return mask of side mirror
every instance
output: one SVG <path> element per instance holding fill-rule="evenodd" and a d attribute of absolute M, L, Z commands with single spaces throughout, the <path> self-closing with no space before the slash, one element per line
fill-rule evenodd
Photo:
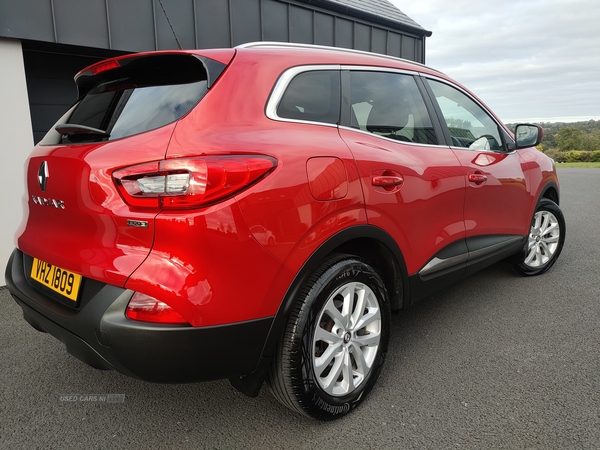
<path fill-rule="evenodd" d="M 531 147 L 538 145 L 541 141 L 543 137 L 543 130 L 541 126 L 529 124 L 518 124 L 515 129 L 516 148 L 520 148 Z"/>

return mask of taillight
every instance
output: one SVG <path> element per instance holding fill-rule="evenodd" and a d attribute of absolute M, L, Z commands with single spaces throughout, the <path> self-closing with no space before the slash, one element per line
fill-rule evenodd
<path fill-rule="evenodd" d="M 147 322 L 169 324 L 190 324 L 180 314 L 168 305 L 157 299 L 141 293 L 137 292 L 132 297 L 126 309 L 126 316 L 128 319 Z"/>
<path fill-rule="evenodd" d="M 93 75 L 113 69 L 121 67 L 118 61 L 114 60 L 110 60 L 106 61 L 103 61 L 91 66 L 90 70 L 91 70 Z"/>
<path fill-rule="evenodd" d="M 265 156 L 217 156 L 197 158 L 165 160 L 128 167 L 115 171 L 112 176 L 123 198 L 130 206 L 144 208 L 185 209 L 195 208 L 226 199 L 248 187 L 271 171 L 276 165 L 276 161 L 272 158 Z"/>

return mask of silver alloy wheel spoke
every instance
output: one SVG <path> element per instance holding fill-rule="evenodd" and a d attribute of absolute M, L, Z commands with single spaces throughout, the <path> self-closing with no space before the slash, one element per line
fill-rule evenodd
<path fill-rule="evenodd" d="M 549 211 L 542 210 L 535 213 L 528 240 L 528 251 L 524 263 L 532 268 L 538 268 L 543 266 L 551 260 L 557 249 L 560 238 L 560 227 L 557 218 Z"/>
<path fill-rule="evenodd" d="M 315 377 L 321 388 L 331 396 L 340 396 L 348 394 L 358 388 L 371 371 L 381 339 L 381 313 L 377 297 L 370 287 L 360 282 L 350 282 L 340 287 L 328 298 L 319 315 L 312 344 L 312 358 Z"/>

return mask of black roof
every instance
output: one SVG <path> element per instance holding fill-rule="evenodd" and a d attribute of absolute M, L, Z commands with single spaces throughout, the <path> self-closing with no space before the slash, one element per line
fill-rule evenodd
<path fill-rule="evenodd" d="M 405 14 L 399 9 L 387 0 L 300 0 L 300 1 L 352 16 L 405 31 L 411 32 L 420 36 L 431 36 L 432 32 L 425 29 Z"/>

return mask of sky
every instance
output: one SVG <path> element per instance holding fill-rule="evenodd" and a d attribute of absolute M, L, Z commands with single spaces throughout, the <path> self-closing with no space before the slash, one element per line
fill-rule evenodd
<path fill-rule="evenodd" d="M 536 122 L 576 121 L 593 119 L 600 120 L 600 3 L 596 0 L 390 0 L 394 5 L 424 28 L 434 33 L 426 41 L 426 64 L 445 73 L 464 85 L 482 100 L 506 123 L 529 121 Z"/>

